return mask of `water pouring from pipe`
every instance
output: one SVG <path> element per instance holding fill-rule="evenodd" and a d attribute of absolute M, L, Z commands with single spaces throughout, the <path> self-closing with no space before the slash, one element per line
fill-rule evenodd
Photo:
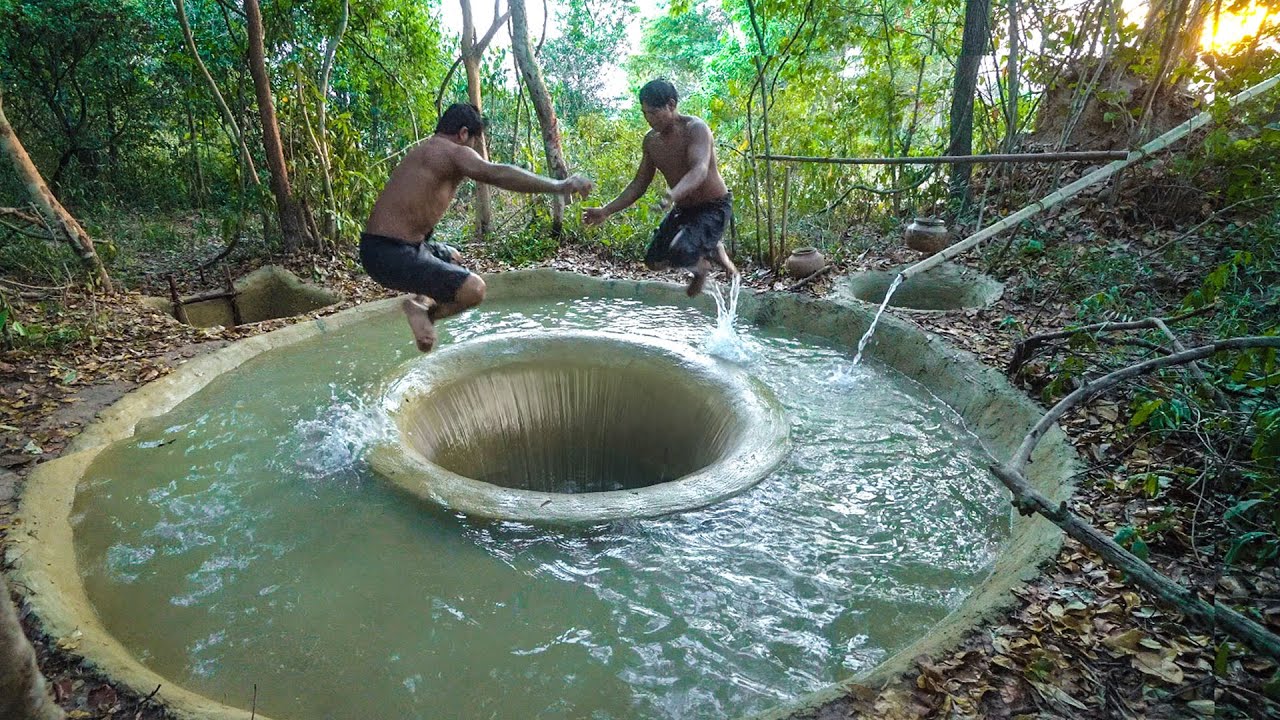
<path fill-rule="evenodd" d="M 866 332 L 858 342 L 857 349 L 852 365 L 856 366 L 860 363 L 863 352 L 872 335 L 881 316 L 884 312 L 894 292 L 904 280 L 905 274 L 899 274 L 893 281 L 888 290 L 878 310 Z"/>

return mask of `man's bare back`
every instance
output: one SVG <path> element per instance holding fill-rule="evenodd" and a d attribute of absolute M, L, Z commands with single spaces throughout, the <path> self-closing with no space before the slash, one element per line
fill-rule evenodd
<path fill-rule="evenodd" d="M 418 242 L 430 233 L 443 216 L 455 196 L 457 188 L 465 176 L 460 173 L 455 156 L 461 150 L 477 155 L 475 151 L 439 135 L 433 135 L 414 146 L 393 172 L 384 189 L 376 201 L 366 226 L 366 232 L 397 238 L 409 242 Z"/>

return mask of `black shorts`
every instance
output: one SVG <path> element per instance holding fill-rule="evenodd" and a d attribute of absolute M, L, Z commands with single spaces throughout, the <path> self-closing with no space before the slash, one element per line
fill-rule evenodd
<path fill-rule="evenodd" d="M 716 258 L 717 248 L 732 217 L 732 197 L 727 195 L 720 199 L 694 206 L 674 208 L 662 221 L 654 232 L 645 257 L 645 264 L 668 263 L 673 267 L 681 268 L 692 267 L 703 257 Z"/>
<path fill-rule="evenodd" d="M 458 290 L 472 273 L 451 261 L 451 248 L 441 243 L 430 242 L 426 239 L 419 243 L 410 243 L 394 238 L 363 232 L 360 244 L 360 257 L 362 265 L 373 280 L 383 286 L 398 291 L 426 296 L 440 302 L 452 302 Z"/>

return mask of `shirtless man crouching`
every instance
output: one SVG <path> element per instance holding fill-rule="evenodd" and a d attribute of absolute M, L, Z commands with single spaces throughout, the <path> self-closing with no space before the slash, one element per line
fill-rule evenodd
<path fill-rule="evenodd" d="M 644 262 L 651 270 L 672 267 L 689 269 L 694 273 L 686 292 L 691 297 L 701 292 L 714 262 L 733 276 L 738 272 L 720 240 L 732 217 L 731 196 L 718 170 L 711 131 L 703 120 L 676 112 L 678 97 L 675 87 L 663 78 L 648 82 L 639 92 L 642 111 L 652 130 L 643 139 L 640 163 L 635 177 L 616 198 L 603 207 L 584 209 L 583 220 L 586 225 L 595 225 L 632 205 L 646 192 L 657 171 L 661 171 L 669 186 L 658 206 L 663 210 L 674 206 L 654 232 Z"/>
<path fill-rule="evenodd" d="M 394 171 L 375 203 L 360 240 L 360 262 L 373 280 L 386 287 L 411 294 L 401 303 L 420 351 L 429 352 L 437 340 L 434 323 L 482 303 L 486 292 L 483 280 L 460 265 L 462 257 L 455 248 L 430 240 L 435 227 L 453 199 L 458 185 L 465 177 L 515 192 L 587 196 L 594 184 L 578 174 L 564 180 L 545 178 L 512 165 L 488 163 L 473 148 L 487 123 L 472 104 L 455 103 L 441 115 L 433 135 L 414 146 Z"/>

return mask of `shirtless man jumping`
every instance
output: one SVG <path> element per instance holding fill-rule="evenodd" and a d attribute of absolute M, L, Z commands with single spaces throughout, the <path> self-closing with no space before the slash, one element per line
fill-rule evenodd
<path fill-rule="evenodd" d="M 661 171 L 669 187 L 658 205 L 663 210 L 675 206 L 655 230 L 644 261 L 651 270 L 669 267 L 686 268 L 694 273 L 686 291 L 691 298 L 701 292 L 714 262 L 732 275 L 738 274 L 721 241 L 732 214 L 731 197 L 718 171 L 712 135 L 706 123 L 698 118 L 677 113 L 678 94 L 670 82 L 659 78 L 644 85 L 639 94 L 642 110 L 652 130 L 643 138 L 640 164 L 634 179 L 615 199 L 603 207 L 584 209 L 583 220 L 586 225 L 595 225 L 632 205 L 645 193 L 657 171 Z"/>
<path fill-rule="evenodd" d="M 433 135 L 414 146 L 394 171 L 374 205 L 360 243 L 360 261 L 372 279 L 385 287 L 412 294 L 401 303 L 420 351 L 429 352 L 437 340 L 434 323 L 482 303 L 486 285 L 480 277 L 461 267 L 461 253 L 446 244 L 431 241 L 431 235 L 465 177 L 512 191 L 587 196 L 594 184 L 578 174 L 561 181 L 540 176 L 511 165 L 488 163 L 473 148 L 486 123 L 474 105 L 458 103 L 451 105 L 440 117 Z"/>

